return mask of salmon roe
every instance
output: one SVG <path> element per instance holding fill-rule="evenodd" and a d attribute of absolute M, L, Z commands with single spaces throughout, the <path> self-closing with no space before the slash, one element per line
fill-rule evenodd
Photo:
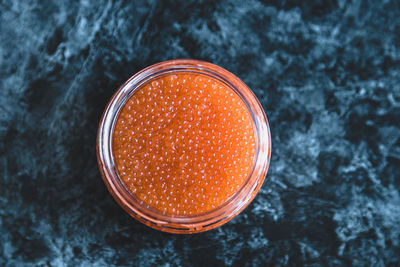
<path fill-rule="evenodd" d="M 164 75 L 156 78 L 138 88 L 122 108 L 117 119 L 112 138 L 112 151 L 117 171 L 127 190 L 143 204 L 165 214 L 186 216 L 197 215 L 214 209 L 222 205 L 240 189 L 249 177 L 254 164 L 256 149 L 256 132 L 253 120 L 247 106 L 233 90 L 219 80 L 200 74 L 181 74 L 177 73 Z"/>

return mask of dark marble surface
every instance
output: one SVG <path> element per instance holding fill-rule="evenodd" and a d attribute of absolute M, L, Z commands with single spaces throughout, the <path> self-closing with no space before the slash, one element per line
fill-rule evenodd
<path fill-rule="evenodd" d="M 337 266 L 354 265 L 371 266 L 398 265 L 400 258 L 400 1 L 322 0 L 246 1 L 30 1 L 4 0 L 0 4 L 0 265 L 77 266 L 131 265 L 144 266 L 255 266 L 278 265 Z M 272 131 L 273 153 L 268 177 L 256 199 L 242 214 L 226 225 L 210 232 L 189 236 L 170 235 L 147 228 L 129 217 L 112 199 L 102 181 L 97 168 L 95 146 L 97 125 L 107 101 L 119 85 L 139 70 L 153 63 L 172 58 L 196 58 L 213 62 L 235 73 L 253 89 L 265 108 Z"/>

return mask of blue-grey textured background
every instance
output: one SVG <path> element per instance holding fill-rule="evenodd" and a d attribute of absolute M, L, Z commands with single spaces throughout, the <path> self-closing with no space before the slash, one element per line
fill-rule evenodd
<path fill-rule="evenodd" d="M 4 0 L 0 2 L 0 265 L 77 266 L 131 265 L 144 266 L 230 266 L 302 265 L 315 266 L 331 266 L 358 265 L 368 266 L 399 265 L 400 258 L 400 1 L 323 0 L 175 1 L 46 1 Z M 129 217 L 113 200 L 100 178 L 96 163 L 95 140 L 98 121 L 108 100 L 119 85 L 140 69 L 157 62 L 174 58 L 195 58 L 213 62 L 235 73 L 253 89 L 265 108 L 272 130 L 273 154 L 267 180 L 255 200 L 242 214 L 226 225 L 210 232 L 191 236 L 169 235 L 147 228 Z"/>

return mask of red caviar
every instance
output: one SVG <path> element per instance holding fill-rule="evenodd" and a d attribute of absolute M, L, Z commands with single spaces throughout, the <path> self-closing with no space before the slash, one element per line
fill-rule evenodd
<path fill-rule="evenodd" d="M 118 174 L 128 191 L 143 204 L 165 214 L 187 216 L 201 214 L 217 208 L 229 200 L 245 183 L 252 171 L 256 152 L 256 131 L 252 117 L 245 103 L 232 89 L 222 82 L 209 76 L 195 73 L 180 74 L 176 73 L 154 78 L 137 89 L 122 108 L 117 119 L 112 138 L 112 151 Z"/>

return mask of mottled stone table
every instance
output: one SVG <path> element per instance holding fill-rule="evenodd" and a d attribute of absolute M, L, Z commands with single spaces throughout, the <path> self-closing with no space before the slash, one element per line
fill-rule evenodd
<path fill-rule="evenodd" d="M 381 266 L 400 262 L 400 2 L 396 0 L 386 1 L 337 0 L 291 1 L 254 0 L 246 1 L 28 1 L 6 0 L 0 2 L 0 265 L 77 266 L 131 265 L 144 266 L 255 266 L 278 265 L 339 266 L 350 265 Z M 96 161 L 95 140 L 98 121 L 108 100 L 119 85 L 139 70 L 153 63 L 172 58 L 195 58 L 213 62 L 235 73 L 251 87 L 264 106 L 271 126 L 273 151 L 270 170 L 265 183 L 254 201 L 242 214 L 226 225 L 213 231 L 191 236 L 170 235 L 147 228 L 129 217 L 114 201 L 101 180 Z"/>

